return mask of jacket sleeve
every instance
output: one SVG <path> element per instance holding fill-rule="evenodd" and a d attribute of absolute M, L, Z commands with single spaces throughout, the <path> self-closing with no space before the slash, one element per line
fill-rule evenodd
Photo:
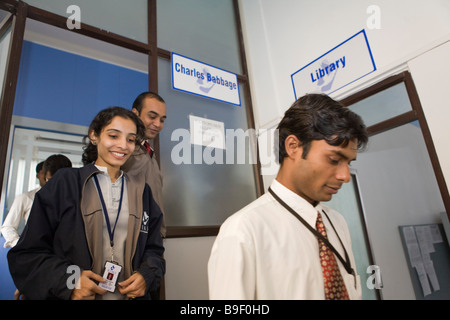
<path fill-rule="evenodd" d="M 24 295 L 26 299 L 69 299 L 71 292 L 68 288 L 66 282 L 68 277 L 67 270 L 70 264 L 65 258 L 54 254 L 53 245 L 53 241 L 55 233 L 58 227 L 59 213 L 58 206 L 62 200 L 58 200 L 54 192 L 58 187 L 55 176 L 36 194 L 27 224 L 21 237 L 17 245 L 8 252 L 8 262 L 11 275 L 18 290 Z"/>
<path fill-rule="evenodd" d="M 163 258 L 164 250 L 163 243 L 160 231 L 162 220 L 162 213 L 152 196 L 150 188 L 146 184 L 144 195 L 144 202 L 148 202 L 149 208 L 148 235 L 146 241 L 142 259 L 137 270 L 144 278 L 146 282 L 148 292 L 157 290 L 160 286 L 163 277 L 165 273 L 165 259 Z"/>

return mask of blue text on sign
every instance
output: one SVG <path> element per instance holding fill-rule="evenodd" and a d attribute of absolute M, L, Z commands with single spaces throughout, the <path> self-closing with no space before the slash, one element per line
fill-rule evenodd
<path fill-rule="evenodd" d="M 343 56 L 343 57 L 328 65 L 323 68 L 324 69 L 320 68 L 316 70 L 315 71 L 315 78 L 313 73 L 310 73 L 311 79 L 313 83 L 318 80 L 332 72 L 340 67 L 339 63 L 341 63 L 343 69 L 346 65 L 345 56 Z"/>
<path fill-rule="evenodd" d="M 236 90 L 237 88 L 237 84 L 233 82 L 226 80 L 225 81 L 222 77 L 215 75 L 216 76 L 209 74 L 211 73 L 206 73 L 206 78 L 208 82 L 213 82 L 213 83 L 227 87 L 231 90 Z M 181 64 L 176 62 L 175 67 L 175 71 L 178 72 L 182 73 L 189 76 L 195 77 L 199 79 L 204 80 L 205 78 L 205 74 L 195 69 L 191 69 L 187 67 L 185 67 Z"/>

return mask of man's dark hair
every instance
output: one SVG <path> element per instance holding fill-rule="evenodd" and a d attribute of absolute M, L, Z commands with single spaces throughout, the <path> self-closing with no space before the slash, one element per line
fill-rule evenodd
<path fill-rule="evenodd" d="M 71 168 L 72 166 L 70 159 L 65 156 L 61 154 L 50 155 L 44 162 L 43 166 L 43 170 L 45 175 L 48 171 L 52 177 L 55 174 L 57 170 L 68 167 Z"/>
<path fill-rule="evenodd" d="M 46 161 L 43 161 L 39 162 L 36 166 L 35 171 L 36 169 L 36 173 L 39 173 L 43 168 L 44 162 Z"/>
<path fill-rule="evenodd" d="M 324 94 L 308 94 L 296 100 L 285 113 L 277 128 L 279 131 L 279 163 L 282 164 L 287 154 L 285 148 L 285 140 L 290 135 L 295 135 L 299 140 L 303 148 L 302 156 L 305 160 L 310 148 L 312 140 L 325 140 L 329 145 L 346 147 L 351 139 L 357 139 L 358 149 L 362 149 L 368 143 L 368 135 L 364 124 L 360 116 L 353 112 L 343 105 Z"/>
<path fill-rule="evenodd" d="M 133 101 L 132 109 L 135 108 L 138 112 L 140 116 L 142 109 L 142 101 L 146 98 L 153 98 L 163 103 L 165 103 L 164 99 L 161 96 L 154 92 L 148 91 L 149 92 L 144 92 L 137 96 L 134 102 Z"/>

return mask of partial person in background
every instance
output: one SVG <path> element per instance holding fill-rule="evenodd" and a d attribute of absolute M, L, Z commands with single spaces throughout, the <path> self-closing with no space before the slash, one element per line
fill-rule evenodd
<path fill-rule="evenodd" d="M 56 154 L 48 157 L 44 162 L 43 168 L 43 172 L 45 180 L 45 182 L 48 182 L 55 174 L 59 169 L 66 168 L 71 168 L 72 164 L 69 158 L 61 154 Z"/>
<path fill-rule="evenodd" d="M 161 171 L 157 161 L 154 149 L 154 140 L 162 130 L 167 117 L 166 112 L 166 104 L 163 98 L 156 93 L 152 92 L 144 92 L 137 96 L 132 107 L 132 111 L 143 121 L 145 128 L 145 139 L 141 145 L 137 146 L 133 154 L 128 160 L 122 168 L 128 175 L 135 175 L 144 176 L 146 183 L 150 186 L 154 198 L 163 213 L 163 220 L 161 228 L 161 236 L 166 237 L 166 231 L 164 215 L 162 190 L 163 184 L 163 179 Z"/>
<path fill-rule="evenodd" d="M 40 186 L 30 191 L 21 194 L 16 196 L 6 217 L 0 229 L 2 234 L 5 239 L 4 248 L 10 248 L 16 245 L 20 237 L 18 230 L 19 226 L 22 221 L 27 222 L 36 191 L 37 193 L 45 183 L 45 177 L 43 167 L 44 161 L 41 162 L 36 165 L 36 177 L 39 181 Z"/>
<path fill-rule="evenodd" d="M 21 221 L 23 220 L 26 225 L 35 196 L 35 195 L 44 185 L 59 169 L 67 167 L 72 167 L 71 161 L 65 155 L 60 154 L 50 156 L 44 161 L 39 163 L 36 167 L 36 177 L 40 183 L 40 187 L 20 195 L 16 197 L 6 218 L 1 228 L 1 232 L 5 239 L 4 247 L 7 248 L 14 247 L 17 243 L 20 237 L 18 233 L 18 229 Z"/>

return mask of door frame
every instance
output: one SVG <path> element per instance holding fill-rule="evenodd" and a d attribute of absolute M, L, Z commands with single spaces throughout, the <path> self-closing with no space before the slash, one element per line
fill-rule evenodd
<path fill-rule="evenodd" d="M 389 130 L 416 120 L 419 122 L 421 130 L 432 166 L 438 185 L 443 202 L 447 215 L 450 220 L 450 197 L 449 192 L 437 154 L 421 103 L 410 72 L 406 71 L 401 73 L 387 78 L 363 90 L 341 100 L 340 101 L 343 105 L 347 107 L 353 104 L 400 83 L 404 82 L 412 110 L 402 114 L 380 122 L 368 127 L 367 130 L 370 136 Z"/>

